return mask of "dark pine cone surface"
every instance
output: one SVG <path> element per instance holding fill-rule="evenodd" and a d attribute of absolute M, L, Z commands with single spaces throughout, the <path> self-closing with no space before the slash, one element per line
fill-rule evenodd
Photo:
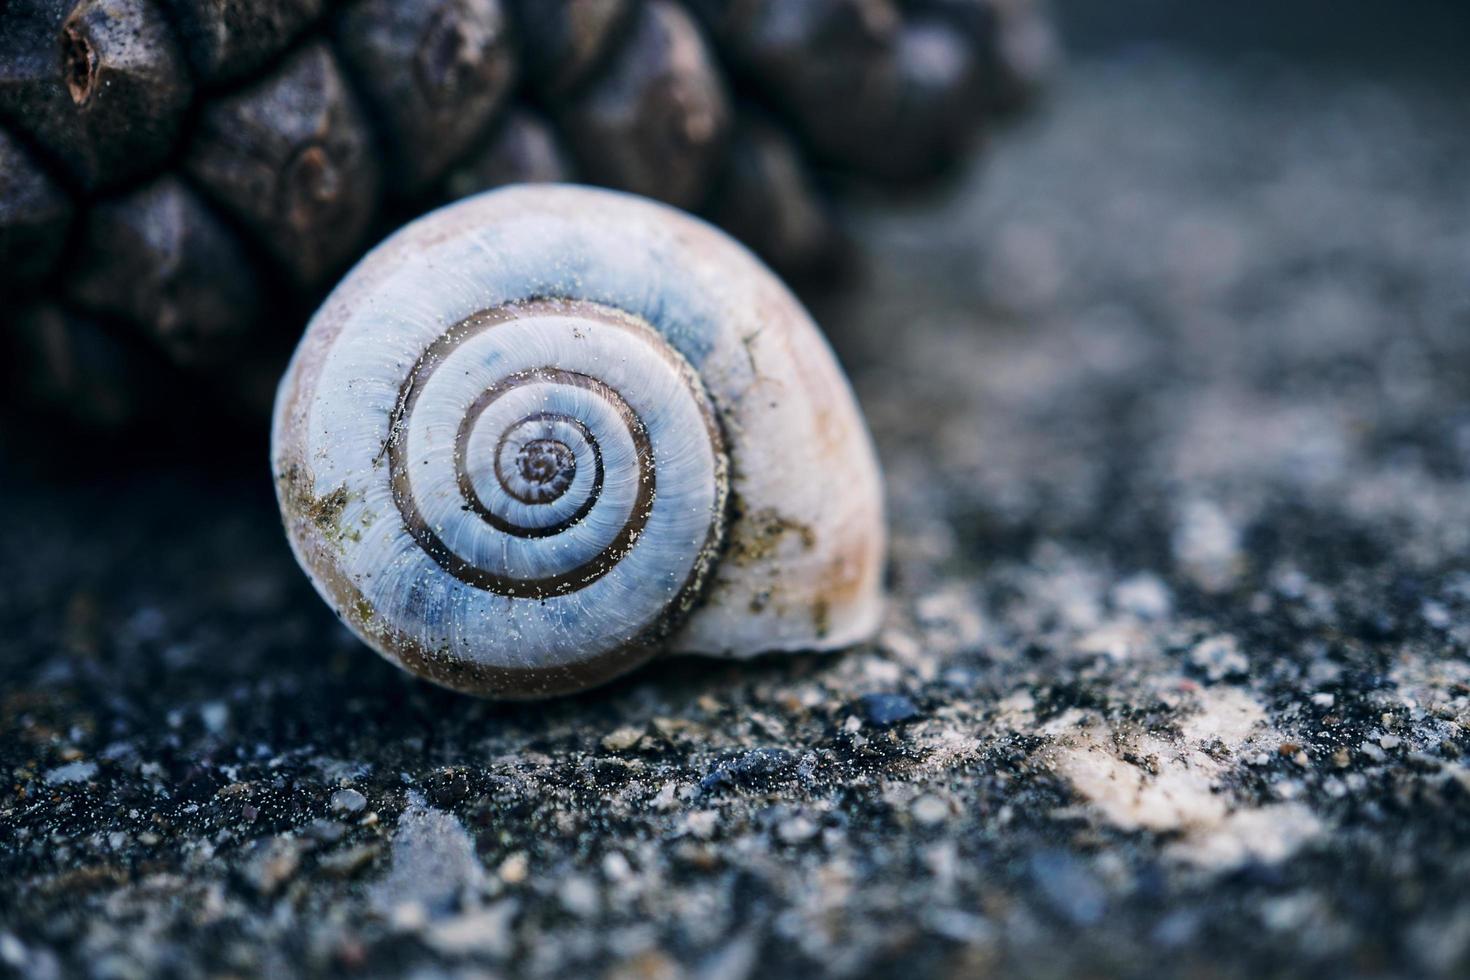
<path fill-rule="evenodd" d="M 399 224 L 449 200 L 509 182 L 576 180 L 633 191 L 700 213 L 725 226 L 790 278 L 830 273 L 843 245 L 830 203 L 833 190 L 860 180 L 894 189 L 920 186 L 952 170 L 992 120 L 1026 103 L 1052 58 L 1050 24 L 1034 0 L 241 0 L 0 0 L 0 307 L 12 410 L 41 410 L 93 430 L 125 429 L 198 400 L 212 417 L 260 418 L 290 346 L 325 291 L 367 248 Z"/>

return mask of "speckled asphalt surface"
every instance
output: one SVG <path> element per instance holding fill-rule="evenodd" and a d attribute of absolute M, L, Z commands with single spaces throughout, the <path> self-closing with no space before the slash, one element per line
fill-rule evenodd
<path fill-rule="evenodd" d="M 358 647 L 309 591 L 277 530 L 266 474 L 203 476 L 181 468 L 59 490 L 9 478 L 0 606 L 0 968 L 29 976 L 363 975 L 700 977 L 1465 975 L 1470 959 L 1470 304 L 1470 83 L 1230 61 L 1206 64 L 1157 54 L 1078 62 L 1050 109 L 995 148 L 988 165 L 947 200 L 857 218 L 871 268 L 854 290 L 821 306 L 868 410 L 887 467 L 893 535 L 891 614 L 879 642 L 843 655 L 731 664 L 674 660 L 580 698 L 512 708 L 477 702 L 416 683 Z"/>

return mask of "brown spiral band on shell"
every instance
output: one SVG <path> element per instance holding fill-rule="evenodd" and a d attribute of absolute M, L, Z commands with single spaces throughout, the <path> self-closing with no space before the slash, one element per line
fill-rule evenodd
<path fill-rule="evenodd" d="M 525 381 L 519 379 L 524 375 L 538 375 L 533 380 L 553 380 L 557 374 L 577 381 L 565 381 L 594 391 L 615 404 L 621 404 L 618 417 L 632 421 L 629 431 L 638 433 L 643 438 L 634 437 L 645 472 L 640 472 L 640 486 L 646 481 L 651 495 L 654 478 L 651 449 L 641 422 L 621 398 L 608 387 L 585 375 L 542 368 L 535 372 L 522 372 L 490 388 L 477 398 L 461 423 L 456 439 L 456 478 L 467 507 L 493 527 L 505 533 L 524 538 L 540 538 L 553 536 L 573 527 L 588 515 L 600 499 L 604 476 L 601 448 L 591 430 L 579 420 L 565 414 L 541 412 L 528 416 L 516 424 L 539 420 L 564 422 L 579 429 L 594 455 L 595 475 L 586 500 L 573 514 L 559 522 L 545 526 L 529 527 L 510 523 L 486 506 L 474 486 L 468 467 L 468 444 L 474 423 L 495 399 Z M 507 436 L 502 434 L 496 452 L 495 473 L 505 491 L 520 502 L 531 504 L 545 502 L 527 499 L 512 491 L 500 468 L 499 452 Z"/>
<path fill-rule="evenodd" d="M 523 579 L 491 572 L 469 562 L 448 547 L 420 513 L 412 488 L 407 459 L 406 424 L 429 378 L 459 345 L 483 332 L 508 321 L 507 317 L 490 310 L 460 322 L 440 337 L 420 356 L 403 384 L 390 426 L 387 454 L 393 498 L 407 529 L 424 552 L 449 574 L 472 587 L 514 598 L 544 598 L 582 590 L 611 571 L 640 535 L 650 515 L 656 480 L 652 448 L 643 422 L 622 397 L 600 381 L 583 374 L 548 367 L 519 372 L 489 388 L 477 398 L 458 429 L 456 466 L 461 488 L 468 482 L 464 449 L 474 418 L 504 393 L 529 382 L 545 381 L 585 388 L 610 404 L 635 444 L 639 460 L 638 490 L 627 520 L 610 543 L 589 560 L 566 572 L 535 579 Z M 586 517 L 581 511 L 559 529 L 564 530 Z M 499 518 L 491 524 L 501 530 L 516 526 Z M 512 532 L 525 537 L 545 536 Z M 472 493 L 466 501 L 479 499 Z"/>

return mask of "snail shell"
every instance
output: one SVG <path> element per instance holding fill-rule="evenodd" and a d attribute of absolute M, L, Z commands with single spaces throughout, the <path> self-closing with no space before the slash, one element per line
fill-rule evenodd
<path fill-rule="evenodd" d="M 869 636 L 878 624 L 884 540 L 880 477 L 870 437 L 832 353 L 799 302 L 750 253 L 716 229 L 671 208 L 612 191 L 541 184 L 501 189 L 459 202 L 412 223 L 376 248 L 342 281 L 313 319 L 278 390 L 271 448 L 278 498 L 293 550 L 319 592 L 361 639 L 391 661 L 452 689 L 500 697 L 542 696 L 593 687 L 665 650 L 729 656 L 848 646 Z"/>

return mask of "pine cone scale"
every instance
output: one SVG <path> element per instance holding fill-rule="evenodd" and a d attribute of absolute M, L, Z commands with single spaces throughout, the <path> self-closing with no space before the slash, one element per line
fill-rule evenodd
<path fill-rule="evenodd" d="M 376 210 L 381 182 L 376 150 L 364 116 L 349 89 L 329 48 L 315 44 L 294 55 L 277 74 L 261 85 L 210 105 L 185 162 L 189 174 L 217 201 L 253 230 L 287 275 L 304 288 L 318 287 L 359 250 Z"/>
<path fill-rule="evenodd" d="M 843 245 L 830 198 L 835 173 L 901 187 L 941 175 L 979 138 L 989 115 L 1025 100 L 1055 51 L 1037 0 L 262 0 L 0 0 L 0 293 L 6 296 L 13 369 L 41 373 L 10 387 L 57 407 L 75 398 L 85 424 L 111 426 L 146 415 L 156 398 L 122 396 L 143 378 L 201 379 L 256 412 L 303 318 L 348 265 L 395 225 L 445 200 L 518 181 L 584 180 L 661 199 L 719 221 L 788 275 L 832 269 Z M 89 383 L 105 394 L 89 401 L 77 391 Z"/>

